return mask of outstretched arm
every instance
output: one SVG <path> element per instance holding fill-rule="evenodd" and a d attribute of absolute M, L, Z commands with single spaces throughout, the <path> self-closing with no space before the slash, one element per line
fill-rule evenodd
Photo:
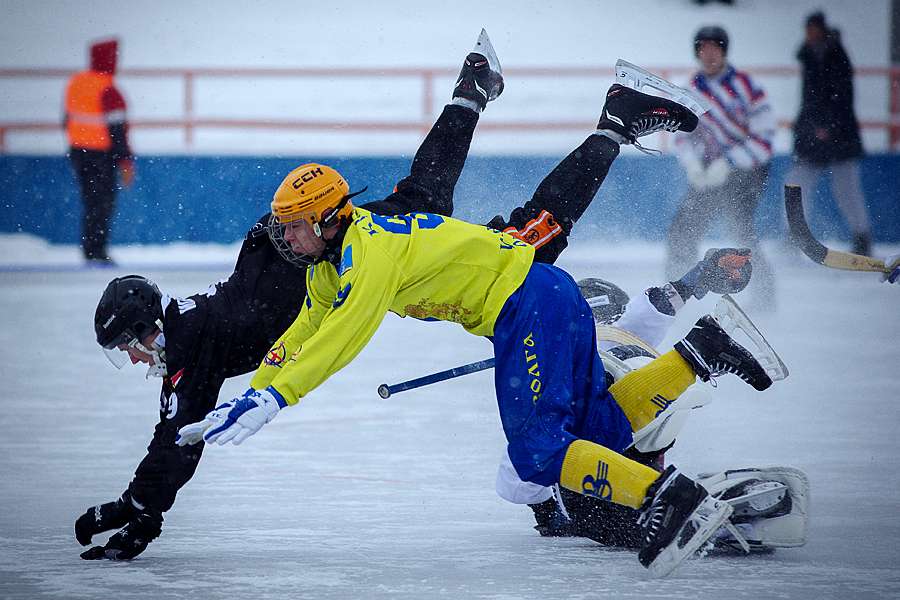
<path fill-rule="evenodd" d="M 181 447 L 175 446 L 175 438 L 180 427 L 203 417 L 214 405 L 221 382 L 193 381 L 185 374 L 174 387 L 169 380 L 165 381 L 161 397 L 160 421 L 157 425 L 145 456 L 139 465 L 130 484 L 122 497 L 114 501 L 89 508 L 75 523 L 76 539 L 83 545 L 89 545 L 94 535 L 113 529 L 120 529 L 102 546 L 95 546 L 82 553 L 82 558 L 89 560 L 98 559 L 129 560 L 143 552 L 151 541 L 160 535 L 164 513 L 172 507 L 177 493 L 193 476 L 202 454 L 203 444 Z"/>

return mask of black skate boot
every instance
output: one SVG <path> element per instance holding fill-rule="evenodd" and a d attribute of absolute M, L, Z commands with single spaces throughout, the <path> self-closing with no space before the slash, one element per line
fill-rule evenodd
<path fill-rule="evenodd" d="M 453 98 L 463 98 L 474 102 L 483 111 L 487 103 L 497 98 L 502 93 L 504 86 L 502 71 L 495 52 L 485 30 L 481 31 L 474 50 L 467 55 L 454 88 Z"/>
<path fill-rule="evenodd" d="M 727 502 L 713 498 L 703 487 L 679 472 L 674 466 L 669 466 L 650 487 L 641 508 L 638 523 L 642 528 L 641 548 L 639 552 L 639 560 L 656 578 L 668 575 L 686 558 L 694 553 L 716 532 L 732 513 L 732 508 Z"/>
<path fill-rule="evenodd" d="M 619 84 L 614 84 L 608 90 L 604 107 L 597 126 L 597 130 L 610 130 L 625 139 L 622 143 L 630 143 L 639 146 L 636 142 L 637 138 L 661 131 L 679 131 L 692 132 L 698 124 L 698 118 L 690 109 L 674 101 L 640 92 Z"/>
<path fill-rule="evenodd" d="M 705 382 L 724 373 L 733 373 L 759 391 L 763 391 L 772 385 L 772 380 L 757 359 L 746 349 L 733 340 L 712 316 L 706 315 L 699 319 L 693 328 L 682 340 L 675 344 L 674 348 L 691 366 L 698 377 Z"/>

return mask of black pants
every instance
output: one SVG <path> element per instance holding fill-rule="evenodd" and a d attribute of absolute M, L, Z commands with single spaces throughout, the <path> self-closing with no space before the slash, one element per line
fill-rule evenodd
<path fill-rule="evenodd" d="M 541 182 L 530 200 L 520 207 L 515 208 L 507 219 L 498 215 L 486 225 L 499 230 L 505 230 L 511 227 L 520 231 L 526 228 L 545 211 L 552 216 L 552 221 L 560 225 L 560 232 L 536 249 L 535 262 L 554 263 L 567 245 L 567 238 L 574 224 L 583 214 L 593 199 L 619 152 L 619 145 L 603 136 L 590 135 L 586 140 L 562 160 Z M 410 175 L 399 182 L 395 192 L 383 200 L 368 204 L 364 207 L 379 214 L 402 214 L 412 211 L 429 212 L 448 216 L 452 215 L 454 189 L 465 163 L 479 115 L 470 109 L 448 104 L 419 148 L 411 166 Z"/>
<path fill-rule="evenodd" d="M 382 200 L 366 204 L 364 208 L 378 214 L 404 214 L 408 212 L 427 212 L 451 217 L 453 209 L 453 196 L 455 187 L 465 163 L 479 116 L 475 111 L 461 106 L 447 105 L 420 146 L 413 160 L 409 174 L 397 184 L 394 192 Z"/>
<path fill-rule="evenodd" d="M 773 275 L 772 269 L 761 250 L 755 224 L 755 215 L 768 175 L 768 166 L 745 171 L 735 170 L 722 186 L 706 190 L 697 190 L 691 187 L 679 206 L 669 230 L 666 275 L 669 280 L 675 281 L 696 264 L 699 244 L 711 224 L 720 219 L 724 220 L 729 234 L 737 245 L 750 248 L 752 253 L 753 277 L 748 289 L 756 301 L 762 302 L 764 297 L 772 299 Z"/>
<path fill-rule="evenodd" d="M 81 245 L 86 259 L 108 259 L 107 244 L 110 223 L 114 208 L 116 191 L 116 162 L 110 153 L 74 148 L 70 148 L 69 156 L 80 188 L 84 211 L 82 225 Z"/>
<path fill-rule="evenodd" d="M 590 135 L 584 142 L 566 156 L 541 182 L 530 200 L 521 207 L 515 208 L 507 219 L 497 215 L 487 225 L 499 230 L 506 230 L 511 227 L 519 231 L 525 230 L 540 218 L 544 210 L 551 215 L 555 224 L 560 224 L 560 231 L 543 244 L 536 247 L 535 261 L 553 265 L 567 245 L 567 240 L 575 223 L 583 214 L 595 196 L 619 152 L 619 145 L 606 137 L 598 135 Z"/>

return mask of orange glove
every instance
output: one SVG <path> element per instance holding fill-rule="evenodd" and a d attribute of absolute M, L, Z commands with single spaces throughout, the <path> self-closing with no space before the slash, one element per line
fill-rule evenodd
<path fill-rule="evenodd" d="M 135 175 L 134 163 L 132 159 L 120 159 L 117 164 L 121 182 L 124 187 L 129 187 L 132 185 Z"/>

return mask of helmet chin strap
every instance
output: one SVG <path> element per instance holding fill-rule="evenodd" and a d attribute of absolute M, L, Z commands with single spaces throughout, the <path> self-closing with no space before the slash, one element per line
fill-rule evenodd
<path fill-rule="evenodd" d="M 167 376 L 167 368 L 165 356 L 165 338 L 162 329 L 162 323 L 159 319 L 155 322 L 160 331 L 148 348 L 135 339 L 133 346 L 151 357 L 151 362 L 145 377 L 148 380 L 151 376 L 163 378 Z"/>

